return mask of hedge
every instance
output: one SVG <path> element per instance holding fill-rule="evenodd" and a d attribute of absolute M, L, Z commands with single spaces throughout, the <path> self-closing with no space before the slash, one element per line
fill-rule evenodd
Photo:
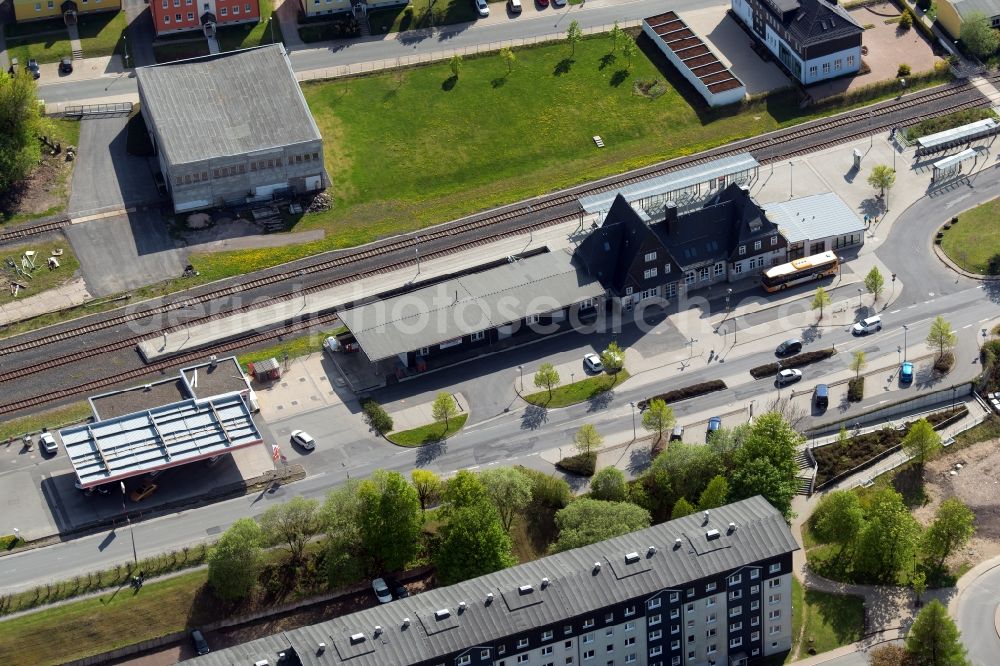
<path fill-rule="evenodd" d="M 754 367 L 750 370 L 750 374 L 756 379 L 759 379 L 775 375 L 783 368 L 797 368 L 826 359 L 836 354 L 836 350 L 832 348 L 825 349 L 801 353 L 786 359 L 780 363 L 776 362 Z"/>
<path fill-rule="evenodd" d="M 372 399 L 366 399 L 361 402 L 365 419 L 370 428 L 379 435 L 383 436 L 387 433 L 392 431 L 394 423 L 392 418 L 378 402 Z"/>
<path fill-rule="evenodd" d="M 564 471 L 588 477 L 593 476 L 596 468 L 597 454 L 592 452 L 567 457 L 562 459 L 556 463 L 556 467 Z"/>
<path fill-rule="evenodd" d="M 645 400 L 639 401 L 638 406 L 641 410 L 645 410 L 648 404 L 651 400 L 658 399 L 662 400 L 666 403 L 670 403 L 679 401 L 726 389 L 727 386 L 723 380 L 713 380 L 696 384 L 653 396 Z"/>
<path fill-rule="evenodd" d="M 860 402 L 864 396 L 864 377 L 851 378 L 848 383 L 848 392 L 847 397 L 849 402 Z"/>

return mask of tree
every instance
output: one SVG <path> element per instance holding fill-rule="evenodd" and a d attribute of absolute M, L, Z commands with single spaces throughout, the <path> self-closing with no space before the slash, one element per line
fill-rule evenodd
<path fill-rule="evenodd" d="M 966 655 L 966 649 L 961 643 L 959 630 L 949 616 L 946 607 L 936 599 L 926 605 L 915 618 L 906 639 L 906 647 L 917 666 L 967 666 L 969 662 Z"/>
<path fill-rule="evenodd" d="M 864 351 L 858 350 L 853 353 L 852 360 L 850 364 L 850 369 L 856 372 L 855 380 L 860 378 L 860 373 L 867 366 L 866 355 Z"/>
<path fill-rule="evenodd" d="M 964 46 L 974 55 L 979 58 L 986 58 L 995 53 L 1000 45 L 1000 38 L 991 25 L 990 19 L 984 14 L 979 12 L 973 12 L 965 17 L 961 26 L 959 39 Z"/>
<path fill-rule="evenodd" d="M 572 55 L 575 55 L 575 47 L 582 37 L 582 31 L 577 20 L 573 20 L 569 25 L 567 31 L 567 39 L 571 45 L 572 49 Z"/>
<path fill-rule="evenodd" d="M 486 489 L 481 480 L 475 473 L 467 470 L 461 470 L 446 482 L 442 497 L 445 513 L 464 507 L 471 506 L 481 501 L 488 499 Z"/>
<path fill-rule="evenodd" d="M 913 20 L 913 16 L 907 7 L 903 11 L 900 17 L 898 24 L 900 30 L 904 32 L 908 31 L 912 28 Z"/>
<path fill-rule="evenodd" d="M 577 431 L 574 436 L 574 443 L 579 453 L 584 455 L 592 453 L 601 445 L 603 438 L 592 424 L 583 424 Z"/>
<path fill-rule="evenodd" d="M 555 522 L 559 532 L 558 538 L 552 548 L 553 552 L 559 552 L 595 543 L 650 526 L 650 513 L 644 509 L 628 502 L 608 502 L 586 498 L 582 498 L 572 502 L 565 508 L 555 513 Z"/>
<path fill-rule="evenodd" d="M 433 505 L 440 497 L 443 486 L 443 484 L 439 476 L 432 471 L 418 468 L 411 471 L 411 478 L 412 484 L 417 493 L 421 510 L 424 511 L 429 505 Z"/>
<path fill-rule="evenodd" d="M 670 518 L 673 520 L 693 514 L 696 510 L 694 506 L 684 498 L 680 497 L 675 503 L 672 509 Z"/>
<path fill-rule="evenodd" d="M 447 392 L 439 392 L 432 403 L 432 417 L 436 422 L 445 421 L 446 429 L 450 426 L 450 419 L 456 416 L 458 411 L 457 405 L 453 396 Z"/>
<path fill-rule="evenodd" d="M 703 511 L 719 507 L 727 503 L 727 499 L 729 494 L 729 484 L 723 476 L 717 474 L 709 483 L 701 494 L 698 503 L 698 508 Z"/>
<path fill-rule="evenodd" d="M 870 496 L 866 510 L 866 522 L 860 533 L 854 552 L 853 561 L 855 571 L 869 579 L 883 581 L 892 580 L 899 569 L 912 559 L 919 531 L 919 526 L 909 512 L 900 494 L 888 486 L 876 491 Z"/>
<path fill-rule="evenodd" d="M 394 423 L 392 418 L 378 402 L 370 399 L 363 401 L 362 406 L 365 419 L 370 429 L 380 435 L 384 435 L 392 431 Z"/>
<path fill-rule="evenodd" d="M 4 128 L 0 134 L 0 194 L 7 192 L 16 184 L 26 178 L 41 159 L 39 136 L 43 133 L 44 123 L 36 96 L 36 85 L 34 79 L 27 72 L 19 71 L 14 76 L 0 75 L 0 127 Z"/>
<path fill-rule="evenodd" d="M 937 349 L 939 359 L 944 356 L 944 353 L 954 348 L 957 340 L 957 335 L 952 329 L 950 323 L 941 316 L 937 316 L 932 322 L 926 343 L 929 347 Z"/>
<path fill-rule="evenodd" d="M 916 601 L 919 606 L 922 596 L 926 591 L 927 586 L 926 575 L 923 571 L 913 573 L 911 580 L 911 586 L 914 592 Z"/>
<path fill-rule="evenodd" d="M 973 511 L 959 500 L 953 497 L 946 500 L 939 506 L 935 519 L 926 531 L 923 537 L 923 550 L 926 555 L 936 560 L 938 569 L 943 567 L 946 559 L 957 549 L 965 545 L 975 532 Z"/>
<path fill-rule="evenodd" d="M 638 46 L 634 38 L 627 33 L 623 35 L 623 52 L 626 57 L 628 70 L 630 69 L 633 63 L 633 59 L 637 56 L 639 51 Z"/>
<path fill-rule="evenodd" d="M 674 443 L 662 453 L 655 458 L 650 470 L 653 479 L 661 478 L 660 484 L 663 492 L 663 501 L 666 506 L 672 506 L 680 497 L 698 497 L 712 479 L 723 471 L 721 461 L 716 453 L 708 447 L 678 441 Z"/>
<path fill-rule="evenodd" d="M 438 575 L 444 584 L 448 585 L 496 571 L 517 564 L 513 554 L 513 543 L 508 531 L 503 526 L 499 515 L 493 504 L 487 501 L 479 501 L 471 506 L 463 507 L 450 514 L 441 531 L 442 539 L 434 559 Z"/>
<path fill-rule="evenodd" d="M 454 78 L 457 79 L 462 68 L 464 64 L 462 57 L 458 53 L 452 56 L 449 62 L 449 66 L 452 72 Z"/>
<path fill-rule="evenodd" d="M 548 390 L 549 397 L 551 400 L 552 393 L 552 389 L 560 383 L 560 378 L 558 372 L 551 363 L 542 363 L 534 376 L 534 385 L 539 388 L 544 388 Z"/>
<path fill-rule="evenodd" d="M 253 590 L 263 565 L 263 551 L 264 535 L 260 527 L 252 518 L 242 518 L 235 521 L 212 548 L 208 558 L 208 579 L 217 596 L 225 600 L 236 600 L 246 598 Z"/>
<path fill-rule="evenodd" d="M 796 476 L 799 469 L 795 461 L 796 449 L 802 438 L 781 415 L 775 412 L 762 414 L 748 429 L 741 444 L 734 457 L 734 470 L 731 476 L 731 501 L 748 498 L 758 494 L 762 495 L 777 509 L 787 516 L 791 513 L 791 501 L 797 491 Z"/>
<path fill-rule="evenodd" d="M 609 35 L 612 41 L 612 53 L 616 52 L 621 41 L 625 33 L 620 27 L 617 21 L 615 21 Z"/>
<path fill-rule="evenodd" d="M 942 450 L 942 442 L 939 435 L 925 418 L 922 418 L 911 425 L 902 442 L 903 449 L 915 459 L 922 469 L 924 464 L 935 457 Z"/>
<path fill-rule="evenodd" d="M 624 475 L 622 471 L 613 466 L 609 466 L 600 470 L 592 477 L 590 485 L 590 493 L 592 498 L 604 501 L 625 501 L 626 497 L 626 484 Z"/>
<path fill-rule="evenodd" d="M 260 518 L 261 529 L 270 543 L 285 542 L 288 546 L 294 562 L 301 561 L 305 547 L 311 538 L 323 528 L 319 515 L 319 502 L 314 499 L 308 499 L 298 496 L 286 502 L 273 506 L 263 513 Z"/>
<path fill-rule="evenodd" d="M 608 346 L 600 355 L 601 361 L 606 371 L 614 375 L 620 372 L 624 366 L 624 352 L 616 342 L 611 342 Z"/>
<path fill-rule="evenodd" d="M 717 457 L 726 471 L 734 469 L 734 458 L 745 437 L 750 430 L 751 424 L 745 423 L 732 428 L 721 428 L 709 434 L 707 446 Z"/>
<path fill-rule="evenodd" d="M 877 267 L 873 266 L 863 281 L 868 292 L 874 295 L 873 304 L 877 302 L 879 297 L 884 290 L 884 285 L 885 281 L 883 276 Z"/>
<path fill-rule="evenodd" d="M 514 517 L 528 507 L 532 500 L 532 484 L 530 479 L 517 468 L 507 467 L 497 467 L 481 472 L 479 476 L 488 496 L 492 501 L 497 511 L 504 529 L 509 532 L 511 528 Z"/>
<path fill-rule="evenodd" d="M 371 558 L 363 549 L 360 527 L 361 523 L 361 506 L 358 491 L 361 481 L 354 479 L 329 492 L 320 510 L 320 522 L 325 526 L 327 537 L 325 548 L 324 564 L 328 584 L 334 588 L 357 582 L 367 574 L 372 564 Z"/>
<path fill-rule="evenodd" d="M 359 512 L 359 524 L 362 546 L 381 570 L 396 570 L 404 568 L 417 553 L 419 544 L 418 539 L 422 523 L 422 516 L 417 492 L 400 473 L 377 469 L 369 478 L 361 482 L 358 488 Z"/>
<path fill-rule="evenodd" d="M 673 410 L 668 406 L 664 400 L 656 398 L 649 401 L 645 410 L 642 415 L 642 424 L 645 429 L 656 434 L 656 441 L 661 441 L 665 432 L 671 430 L 675 422 L 675 418 Z"/>
<path fill-rule="evenodd" d="M 887 189 L 891 189 L 894 184 L 896 175 L 894 169 L 886 165 L 875 165 L 867 180 L 868 184 L 872 187 L 880 190 L 880 196 L 884 196 Z"/>
<path fill-rule="evenodd" d="M 864 524 L 864 513 L 858 496 L 855 492 L 844 490 L 838 490 L 829 493 L 822 498 L 811 519 L 812 531 L 821 542 L 838 544 L 841 548 L 839 558 L 844 554 L 857 537 Z"/>
<path fill-rule="evenodd" d="M 831 305 L 831 299 L 828 293 L 821 287 L 817 287 L 815 294 L 811 302 L 811 308 L 814 310 L 819 310 L 819 320 L 822 320 L 824 307 Z"/>
<path fill-rule="evenodd" d="M 502 47 L 499 53 L 501 58 L 507 66 L 507 73 L 510 74 L 517 59 L 515 54 L 511 48 L 507 47 Z"/>

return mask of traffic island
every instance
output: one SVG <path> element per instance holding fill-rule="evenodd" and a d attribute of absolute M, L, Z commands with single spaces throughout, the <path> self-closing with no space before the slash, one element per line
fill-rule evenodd
<path fill-rule="evenodd" d="M 447 439 L 455 434 L 463 428 L 468 418 L 468 414 L 462 414 L 451 418 L 447 421 L 439 421 L 408 430 L 390 433 L 386 435 L 386 439 L 396 445 L 406 447 L 416 447 L 438 443 Z"/>
<path fill-rule="evenodd" d="M 539 392 L 521 396 L 529 404 L 545 408 L 556 408 L 568 406 L 597 398 L 602 394 L 606 393 L 627 380 L 630 376 L 627 370 L 623 369 L 615 374 L 601 374 L 562 386 L 554 386 L 551 391 L 545 390 Z"/>

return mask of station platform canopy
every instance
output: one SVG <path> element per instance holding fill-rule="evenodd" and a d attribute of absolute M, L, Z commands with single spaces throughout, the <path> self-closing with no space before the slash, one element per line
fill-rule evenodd
<path fill-rule="evenodd" d="M 699 192 L 705 187 L 713 192 L 730 184 L 747 182 L 758 175 L 759 164 L 748 152 L 736 155 L 717 159 L 700 165 L 686 168 L 579 199 L 579 203 L 587 213 L 597 213 L 608 210 L 617 195 L 621 194 L 631 204 L 639 208 L 648 209 L 667 199 L 675 199 L 678 195 L 689 192 Z"/>
<path fill-rule="evenodd" d="M 968 160 L 976 158 L 978 152 L 973 149 L 968 149 L 934 162 L 932 166 L 936 170 L 945 170 L 954 168 Z"/>
<path fill-rule="evenodd" d="M 990 135 L 995 133 L 1000 129 L 1000 125 L 994 118 L 987 118 L 923 137 L 917 139 L 918 151 L 924 153 L 941 150 Z"/>
<path fill-rule="evenodd" d="M 186 400 L 93 423 L 68 427 L 58 433 L 82 487 L 87 488 L 212 457 L 261 443 L 262 437 L 242 396 L 237 392 L 209 398 Z"/>

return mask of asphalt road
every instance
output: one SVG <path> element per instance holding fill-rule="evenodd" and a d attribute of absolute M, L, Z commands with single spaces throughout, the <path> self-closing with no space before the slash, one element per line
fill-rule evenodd
<path fill-rule="evenodd" d="M 962 641 L 968 649 L 968 656 L 974 666 L 994 666 L 1000 658 L 1000 643 L 995 624 L 995 615 L 1000 604 L 1000 566 L 978 577 L 975 582 L 966 589 L 960 598 L 957 613 L 957 623 L 962 635 Z"/>

